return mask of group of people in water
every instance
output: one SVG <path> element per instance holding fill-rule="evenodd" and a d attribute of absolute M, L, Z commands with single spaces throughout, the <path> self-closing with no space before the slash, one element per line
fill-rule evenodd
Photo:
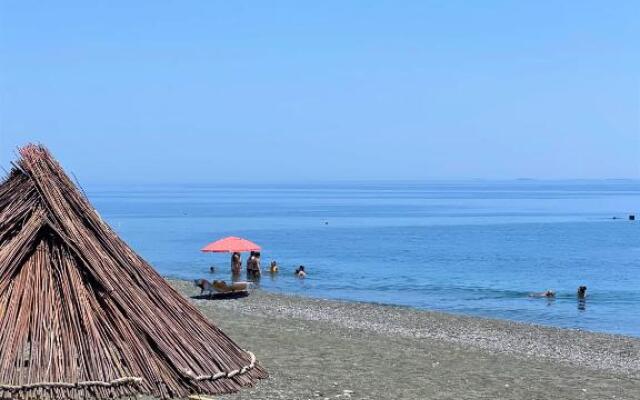
<path fill-rule="evenodd" d="M 261 266 L 261 255 L 259 251 L 252 251 L 246 261 L 246 271 L 248 279 L 255 279 L 260 277 L 262 273 Z M 240 252 L 233 252 L 231 258 L 231 270 L 232 276 L 237 277 L 241 275 L 242 269 L 242 257 Z M 305 266 L 301 265 L 295 269 L 294 275 L 299 278 L 306 278 Z M 268 272 L 271 274 L 275 274 L 279 272 L 279 267 L 276 261 L 271 261 Z M 211 267 L 211 272 L 215 272 L 215 267 Z"/>
<path fill-rule="evenodd" d="M 530 297 L 537 297 L 554 298 L 556 297 L 556 293 L 553 289 L 549 289 L 543 292 L 534 293 L 530 294 Z M 577 298 L 580 299 L 585 299 L 586 297 L 587 287 L 583 285 L 577 289 Z"/>
<path fill-rule="evenodd" d="M 262 272 L 260 266 L 260 252 L 255 251 L 250 253 L 249 257 L 246 262 L 246 271 L 248 281 L 239 281 L 242 270 L 242 259 L 241 254 L 237 252 L 232 254 L 231 261 L 232 283 L 228 284 L 223 280 L 214 280 L 212 283 L 205 279 L 200 279 L 194 280 L 194 284 L 201 290 L 200 295 L 207 295 L 211 297 L 215 293 L 218 295 L 248 295 L 248 290 L 252 282 L 258 282 Z M 301 279 L 306 277 L 307 274 L 303 265 L 299 265 L 294 272 L 295 276 Z M 269 273 L 273 276 L 279 272 L 279 267 L 276 261 L 272 261 L 269 266 Z M 210 266 L 210 273 L 216 273 L 216 267 Z"/>
<path fill-rule="evenodd" d="M 587 286 L 582 285 L 578 287 L 576 294 L 578 302 L 578 310 L 582 311 L 586 310 L 586 306 Z M 545 298 L 549 301 L 549 305 L 556 297 L 556 293 L 555 290 L 549 289 L 542 292 L 533 293 L 529 294 L 530 297 Z"/>

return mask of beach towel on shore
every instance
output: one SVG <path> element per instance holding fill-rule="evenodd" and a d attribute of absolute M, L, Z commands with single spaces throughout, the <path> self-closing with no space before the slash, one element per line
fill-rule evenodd
<path fill-rule="evenodd" d="M 29 145 L 19 150 L 21 157 L 0 187 L 0 337 L 0 398 L 78 399 L 83 398 L 105 399 L 147 394 L 162 398 L 186 397 L 192 393 L 215 394 L 234 392 L 268 376 L 251 352 L 244 350 L 209 321 L 163 279 L 106 224 L 45 148 L 39 145 Z"/>

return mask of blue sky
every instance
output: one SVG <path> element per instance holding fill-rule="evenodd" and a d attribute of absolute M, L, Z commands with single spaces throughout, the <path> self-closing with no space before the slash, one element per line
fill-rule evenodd
<path fill-rule="evenodd" d="M 6 168 L 19 144 L 41 140 L 82 182 L 272 181 L 400 179 L 519 178 L 640 178 L 640 2 L 546 1 L 261 1 L 37 2 L 0 0 L 0 163 Z"/>

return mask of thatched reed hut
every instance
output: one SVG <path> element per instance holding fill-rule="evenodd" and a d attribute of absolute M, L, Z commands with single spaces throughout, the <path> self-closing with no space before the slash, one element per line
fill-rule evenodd
<path fill-rule="evenodd" d="M 236 391 L 268 376 L 251 353 L 242 349 L 214 325 L 173 289 L 104 222 L 46 149 L 39 145 L 29 145 L 19 150 L 21 157 L 0 187 L 0 398 L 91 398 L 100 399 L 147 394 L 162 398 L 184 397 L 192 393 L 217 394 Z"/>

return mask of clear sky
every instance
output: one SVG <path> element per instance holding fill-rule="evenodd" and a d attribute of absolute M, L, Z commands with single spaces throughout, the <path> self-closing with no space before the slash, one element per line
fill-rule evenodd
<path fill-rule="evenodd" d="M 60 1 L 40 2 L 0 0 L 0 163 L 6 168 L 18 145 L 41 140 L 82 182 L 276 181 L 388 179 L 531 178 L 640 178 L 640 1 L 273 1 Z"/>

